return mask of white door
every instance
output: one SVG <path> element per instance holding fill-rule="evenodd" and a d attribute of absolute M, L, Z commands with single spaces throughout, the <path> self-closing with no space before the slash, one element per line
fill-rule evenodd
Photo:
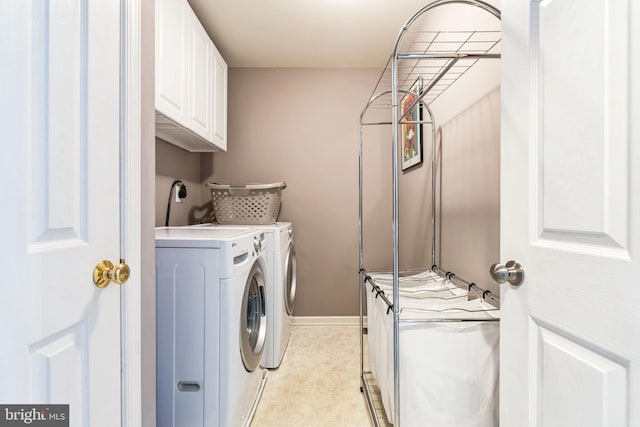
<path fill-rule="evenodd" d="M 640 426 L 640 236 L 640 10 L 636 1 L 574 0 L 503 0 L 502 117 L 501 261 L 516 260 L 524 266 L 525 278 L 521 286 L 502 284 L 501 359 L 501 427 L 539 426 L 578 427 L 601 426 Z"/>
<path fill-rule="evenodd" d="M 101 259 L 116 261 L 119 256 L 119 84 L 120 2 L 83 0 L 21 0 L 1 2 L 0 21 L 0 136 L 2 142 L 0 169 L 3 190 L 0 254 L 4 273 L 0 283 L 0 404 L 70 404 L 70 426 L 118 426 L 121 418 L 120 359 L 120 292 L 116 284 L 100 289 L 93 285 L 92 270 Z"/>

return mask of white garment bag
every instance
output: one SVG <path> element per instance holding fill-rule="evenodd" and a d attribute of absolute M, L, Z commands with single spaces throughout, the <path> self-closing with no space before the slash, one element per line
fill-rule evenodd
<path fill-rule="evenodd" d="M 499 322 L 483 321 L 485 322 L 450 322 L 417 324 L 413 323 L 400 324 L 400 419 L 402 427 L 421 426 L 458 427 L 496 427 L 498 423 L 499 331 Z"/>
<path fill-rule="evenodd" d="M 462 322 L 439 322 L 401 323 L 399 359 L 400 369 L 400 421 L 402 427 L 436 426 L 441 427 L 496 427 L 498 422 L 499 321 L 466 321 Z M 370 368 L 378 383 L 387 419 L 392 422 L 395 413 L 394 400 L 394 375 L 393 314 L 387 313 L 388 305 L 367 286 L 369 358 Z M 420 298 L 400 297 L 401 319 L 496 319 L 500 312 L 479 299 L 468 302 L 466 292 L 456 289 L 448 294 L 439 292 L 430 294 L 438 297 Z M 387 298 L 392 301 L 391 292 L 386 291 Z M 443 282 L 432 284 L 442 288 Z"/>

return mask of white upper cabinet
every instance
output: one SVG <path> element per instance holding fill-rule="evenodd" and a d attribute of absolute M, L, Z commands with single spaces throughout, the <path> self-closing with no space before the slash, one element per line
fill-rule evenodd
<path fill-rule="evenodd" d="M 209 38 L 206 32 L 186 0 L 156 0 L 156 136 L 189 151 L 197 152 L 226 151 L 227 87 L 227 65 Z"/>
<path fill-rule="evenodd" d="M 156 26 L 155 30 L 156 46 L 155 72 L 156 76 L 156 110 L 181 125 L 187 125 L 187 47 L 188 5 L 185 0 L 158 0 L 156 4 Z"/>
<path fill-rule="evenodd" d="M 188 118 L 187 127 L 202 137 L 210 141 L 212 140 L 213 108 L 212 84 L 213 80 L 213 44 L 193 11 L 189 10 L 189 79 L 189 91 L 190 97 L 188 107 Z"/>
<path fill-rule="evenodd" d="M 227 140 L 227 95 L 228 67 L 221 55 L 214 46 L 213 48 L 213 87 L 214 91 L 213 114 L 212 141 L 226 152 Z"/>

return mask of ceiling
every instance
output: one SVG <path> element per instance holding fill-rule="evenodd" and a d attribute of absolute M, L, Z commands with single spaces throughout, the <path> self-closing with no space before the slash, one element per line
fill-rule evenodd
<path fill-rule="evenodd" d="M 316 67 L 320 68 L 365 67 L 384 67 L 393 47 L 396 38 L 402 25 L 429 0 L 188 0 L 216 46 L 230 67 Z"/>

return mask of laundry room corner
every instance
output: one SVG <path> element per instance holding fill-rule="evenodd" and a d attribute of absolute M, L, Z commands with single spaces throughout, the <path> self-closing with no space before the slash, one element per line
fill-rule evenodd
<path fill-rule="evenodd" d="M 193 224 L 200 221 L 199 208 L 203 203 L 200 188 L 201 184 L 200 169 L 200 153 L 191 153 L 158 138 L 156 144 L 156 226 L 175 225 L 179 226 Z M 186 187 L 186 198 L 178 200 L 176 192 L 172 186 L 177 180 Z M 170 214 L 168 218 L 170 224 L 166 224 L 168 207 Z"/>
<path fill-rule="evenodd" d="M 212 171 L 202 181 L 232 184 L 285 181 L 288 187 L 282 192 L 282 202 L 279 220 L 293 223 L 298 261 L 298 290 L 294 316 L 355 316 L 358 312 L 357 288 L 358 272 L 353 266 L 357 264 L 357 190 L 358 156 L 356 144 L 358 133 L 357 115 L 379 73 L 378 69 L 236 68 L 229 71 L 229 110 L 228 135 L 229 147 L 227 153 L 202 154 L 201 172 Z M 209 190 L 202 185 L 202 200 L 210 197 Z"/>

